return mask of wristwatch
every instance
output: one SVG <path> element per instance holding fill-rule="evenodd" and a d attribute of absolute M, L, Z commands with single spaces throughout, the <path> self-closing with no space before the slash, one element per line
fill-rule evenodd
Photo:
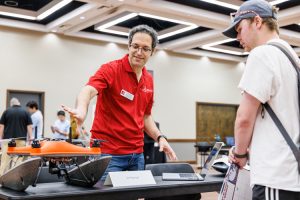
<path fill-rule="evenodd" d="M 157 137 L 157 140 L 158 144 L 161 137 L 162 137 L 166 139 L 167 141 L 167 137 L 165 135 L 161 134 Z"/>
<path fill-rule="evenodd" d="M 235 147 L 233 147 L 232 151 L 233 155 L 237 158 L 247 158 L 248 157 L 248 153 L 243 154 L 239 154 L 235 153 Z"/>

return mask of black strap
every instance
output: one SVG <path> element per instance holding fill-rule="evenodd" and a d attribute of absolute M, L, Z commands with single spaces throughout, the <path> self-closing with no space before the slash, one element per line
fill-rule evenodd
<path fill-rule="evenodd" d="M 267 111 L 274 122 L 276 124 L 282 135 L 290 147 L 295 157 L 298 162 L 299 164 L 300 162 L 300 152 L 295 144 L 292 140 L 291 138 L 284 127 L 283 126 L 281 122 L 268 103 L 263 104 L 263 105 Z"/>
<path fill-rule="evenodd" d="M 36 125 L 34 129 L 34 135 L 35 133 L 34 138 L 35 139 L 37 139 L 37 131 L 38 127 Z"/>
<path fill-rule="evenodd" d="M 290 147 L 298 163 L 298 170 L 300 174 L 300 152 L 299 150 L 289 135 L 279 119 L 268 103 L 267 102 L 264 104 L 263 105 L 276 125 L 280 131 L 282 135 Z M 298 92 L 300 88 L 299 82 L 300 78 L 299 68 L 297 63 L 293 58 L 283 46 L 277 43 L 269 43 L 269 44 L 278 48 L 286 55 L 294 67 L 297 73 L 297 77 L 298 79 L 297 84 L 298 82 Z M 298 93 L 298 98 L 299 108 L 300 110 L 300 100 L 299 91 Z"/>
<path fill-rule="evenodd" d="M 288 51 L 285 46 L 284 46 L 279 43 L 276 43 L 272 42 L 274 43 L 270 43 L 268 44 L 276 47 L 280 49 L 288 58 L 292 64 L 295 70 L 296 70 L 298 81 L 297 80 L 298 92 L 298 100 L 299 110 L 300 108 L 300 80 L 299 82 L 300 78 L 300 70 L 299 66 L 297 62 L 291 55 Z"/>

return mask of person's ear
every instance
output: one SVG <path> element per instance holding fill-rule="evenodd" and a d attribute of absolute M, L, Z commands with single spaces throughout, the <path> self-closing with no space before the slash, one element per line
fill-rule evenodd
<path fill-rule="evenodd" d="M 260 29 L 262 27 L 263 21 L 261 17 L 259 16 L 255 16 L 254 19 L 255 25 Z"/>

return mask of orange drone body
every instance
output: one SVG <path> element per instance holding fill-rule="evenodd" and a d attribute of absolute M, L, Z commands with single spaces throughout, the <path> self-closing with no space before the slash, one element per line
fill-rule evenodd
<path fill-rule="evenodd" d="M 43 141 L 40 143 L 40 147 L 34 147 L 30 146 L 22 147 L 8 147 L 8 149 L 7 154 L 12 155 L 25 155 L 32 156 L 51 157 L 61 157 L 82 156 L 87 156 L 100 155 L 101 151 L 100 147 L 94 147 L 88 148 L 82 147 L 69 143 L 65 141 Z"/>

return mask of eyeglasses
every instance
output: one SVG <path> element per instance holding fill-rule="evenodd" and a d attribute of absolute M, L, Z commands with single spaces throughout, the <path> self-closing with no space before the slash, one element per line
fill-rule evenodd
<path fill-rule="evenodd" d="M 135 51 L 139 51 L 140 50 L 144 53 L 148 53 L 152 51 L 152 49 L 146 46 L 142 47 L 138 46 L 140 45 L 135 44 L 131 44 L 130 47 Z"/>
<path fill-rule="evenodd" d="M 234 19 L 242 15 L 247 15 L 245 14 L 252 13 L 256 15 L 254 16 L 260 16 L 254 11 L 250 10 L 247 10 L 238 12 L 230 13 L 231 22 L 234 22 Z"/>

